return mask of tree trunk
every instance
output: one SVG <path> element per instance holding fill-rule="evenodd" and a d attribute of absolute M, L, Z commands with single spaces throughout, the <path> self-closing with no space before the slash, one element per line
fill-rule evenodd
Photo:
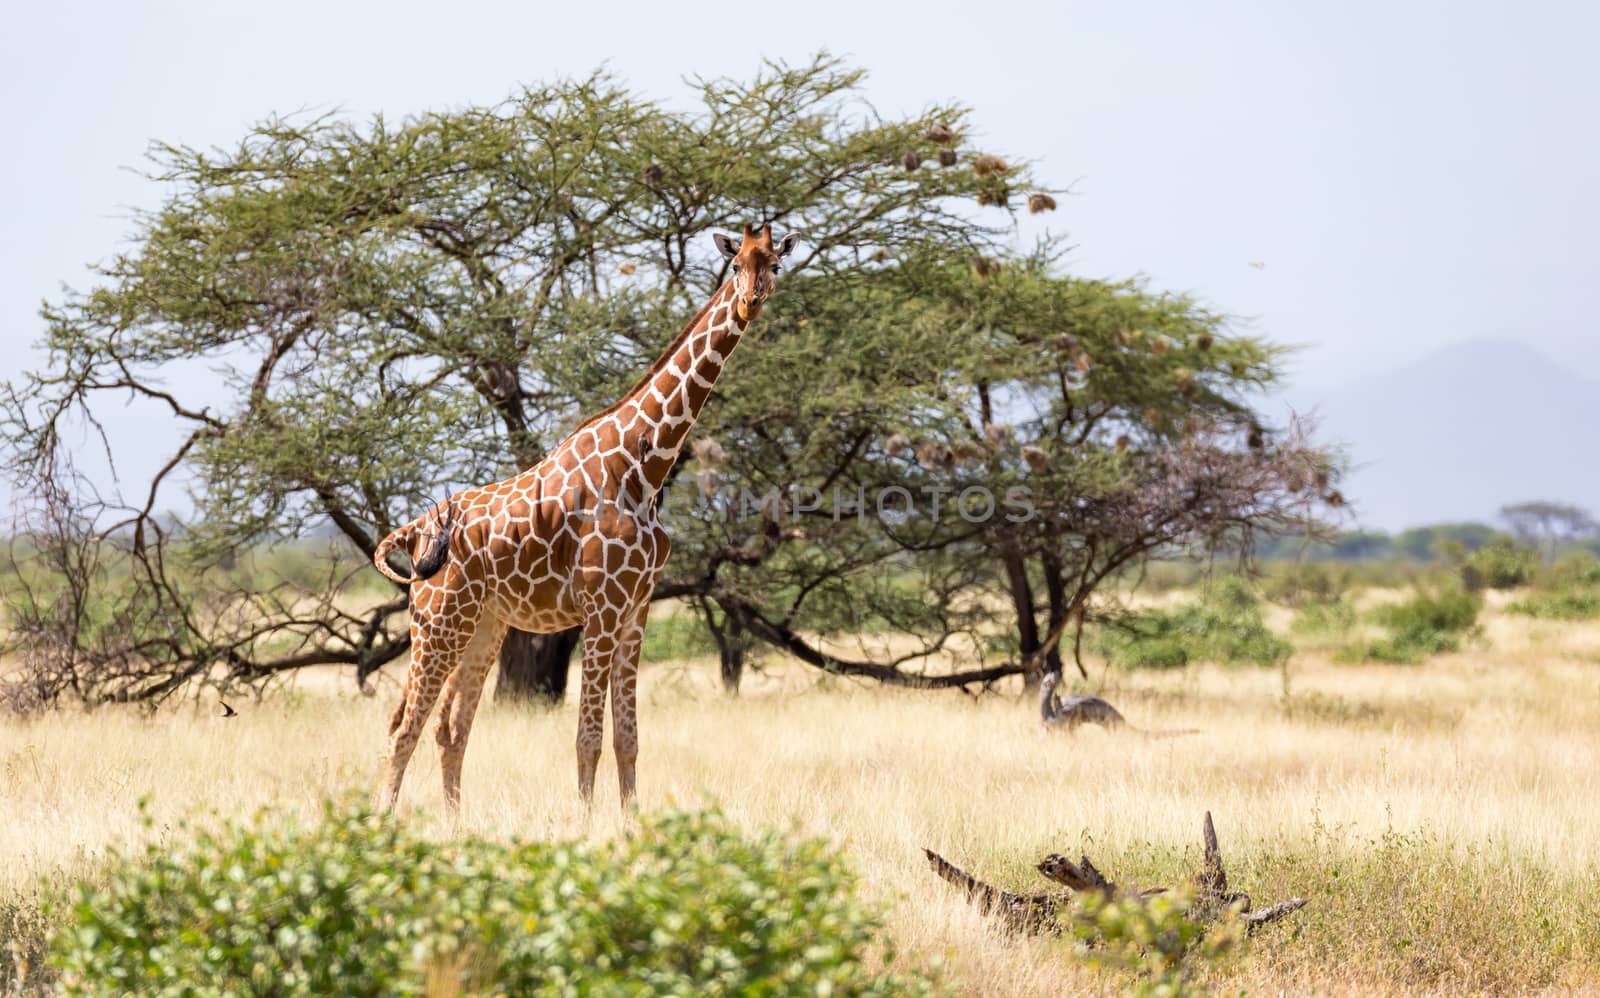
<path fill-rule="evenodd" d="M 1067 617 L 1068 598 L 1063 570 L 1057 558 L 1047 550 L 1041 554 L 1041 566 L 1046 584 L 1048 608 L 1047 634 L 1053 634 Z M 1047 653 L 1044 671 L 1061 674 L 1063 666 L 1060 641 Z"/>
<path fill-rule="evenodd" d="M 752 641 L 748 633 L 746 610 L 735 600 L 715 600 L 702 596 L 696 599 L 719 650 L 721 677 L 725 693 L 737 697 L 742 676 L 746 653 Z"/>
<path fill-rule="evenodd" d="M 732 697 L 738 694 L 748 644 L 743 616 L 737 607 L 727 611 L 724 627 L 719 631 L 714 632 L 719 647 L 722 682 L 726 693 Z"/>
<path fill-rule="evenodd" d="M 1027 574 L 1026 563 L 1022 556 L 1014 552 L 1007 552 L 1004 557 L 1007 580 L 1017 624 L 1019 660 L 1027 667 L 1031 655 L 1039 648 L 1041 641 L 1034 606 L 1034 593 Z M 1023 674 L 1025 690 L 1036 689 L 1040 680 L 1041 670 L 1031 669 Z"/>
<path fill-rule="evenodd" d="M 496 702 L 511 702 L 557 704 L 562 701 L 567 685 L 570 662 L 574 651 L 581 643 L 582 629 L 576 626 L 564 631 L 548 634 L 538 634 L 510 629 L 500 650 L 499 674 L 495 695 Z"/>

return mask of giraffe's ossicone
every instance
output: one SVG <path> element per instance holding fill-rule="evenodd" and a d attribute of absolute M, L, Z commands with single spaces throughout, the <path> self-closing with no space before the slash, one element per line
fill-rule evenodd
<path fill-rule="evenodd" d="M 638 740 L 635 693 L 640 646 L 652 592 L 668 557 L 670 541 L 657 515 L 655 499 L 732 350 L 773 289 L 781 261 L 798 242 L 793 233 L 774 245 L 768 225 L 758 235 L 746 226 L 740 246 L 721 233 L 713 237 L 732 274 L 625 397 L 581 425 L 538 464 L 511 479 L 458 493 L 382 539 L 373 561 L 382 574 L 410 588 L 410 660 L 404 695 L 390 722 L 386 772 L 377 803 L 386 811 L 395 805 L 406 768 L 434 703 L 444 694 L 437 730 L 446 805 L 453 812 L 459 807 L 461 766 L 475 711 L 508 627 L 545 634 L 581 625 L 583 640 L 577 754 L 579 791 L 589 803 L 602 744 L 606 693 L 611 693 L 613 734 L 622 802 L 633 800 Z M 414 571 L 408 574 L 387 563 L 397 550 L 409 554 Z"/>

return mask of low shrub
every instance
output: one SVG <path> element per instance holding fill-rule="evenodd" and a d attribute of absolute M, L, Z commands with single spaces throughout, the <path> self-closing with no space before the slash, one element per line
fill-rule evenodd
<path fill-rule="evenodd" d="M 1193 981 L 1197 972 L 1206 973 L 1241 946 L 1245 935 L 1242 923 L 1229 916 L 1209 925 L 1194 916 L 1192 893 L 1185 888 L 1175 892 L 1145 898 L 1125 896 L 1111 898 L 1092 892 L 1084 894 L 1074 909 L 1073 933 L 1084 945 L 1084 955 L 1092 965 L 1117 969 L 1136 975 L 1125 993 L 1170 998 L 1207 992 Z"/>
<path fill-rule="evenodd" d="M 1588 551 L 1578 551 L 1563 557 L 1555 563 L 1551 572 L 1553 588 L 1557 589 L 1591 587 L 1600 586 L 1600 558 Z"/>
<path fill-rule="evenodd" d="M 1592 589 L 1562 589 L 1552 592 L 1539 592 L 1507 605 L 1507 612 L 1536 618 L 1569 621 L 1588 620 L 1600 617 L 1600 591 Z"/>
<path fill-rule="evenodd" d="M 1164 611 L 1156 610 L 1122 616 L 1107 622 L 1097 641 L 1097 649 L 1111 664 L 1129 668 L 1173 669 L 1185 667 L 1190 659 L 1186 630 L 1193 621 L 1185 611 Z"/>
<path fill-rule="evenodd" d="M 1461 589 L 1444 588 L 1434 591 L 1419 590 L 1406 602 L 1375 608 L 1370 618 L 1389 632 L 1385 637 L 1356 647 L 1346 656 L 1360 660 L 1407 664 L 1415 664 L 1429 655 L 1459 650 L 1462 638 L 1474 632 L 1482 601 L 1477 594 Z"/>
<path fill-rule="evenodd" d="M 1290 626 L 1293 632 L 1311 636 L 1341 637 L 1349 633 L 1356 623 L 1356 611 L 1349 602 L 1337 601 L 1329 603 L 1314 603 L 1304 606 L 1295 616 Z"/>
<path fill-rule="evenodd" d="M 106 883 L 80 888 L 51 955 L 66 992 L 207 995 L 494 993 L 526 995 L 615 994 L 796 994 L 893 995 L 930 993 L 929 978 L 869 968 L 866 957 L 878 940 L 879 920 L 856 896 L 856 880 L 834 848 L 819 840 L 790 841 L 771 832 L 743 835 L 716 813 L 677 813 L 643 819 L 636 833 L 609 843 L 498 843 L 473 837 L 435 844 L 396 821 L 355 808 L 329 808 L 320 822 L 309 826 L 266 816 L 197 833 L 186 845 L 151 845 L 141 853 L 115 857 Z M 880 952 L 875 966 L 887 968 L 894 954 Z"/>
<path fill-rule="evenodd" d="M 685 609 L 674 612 L 658 614 L 651 619 L 643 637 L 640 659 L 645 662 L 671 661 L 717 654 L 718 648 L 713 635 L 700 616 Z"/>
<path fill-rule="evenodd" d="M 1469 591 L 1488 589 L 1500 590 L 1520 587 L 1532 583 L 1540 566 L 1537 551 L 1517 546 L 1508 539 L 1498 539 L 1465 554 L 1460 563 L 1462 586 Z"/>
<path fill-rule="evenodd" d="M 1158 609 L 1123 615 L 1105 623 L 1096 643 L 1098 650 L 1111 664 L 1133 668 L 1180 668 L 1193 661 L 1272 666 L 1289 657 L 1293 646 L 1264 626 L 1255 594 L 1244 580 L 1229 576 L 1214 581 L 1206 589 L 1199 602 L 1171 609 Z"/>
<path fill-rule="evenodd" d="M 1311 562 L 1271 566 L 1265 574 L 1262 588 L 1264 597 L 1270 601 L 1294 609 L 1298 609 L 1338 604 L 1346 598 L 1351 586 L 1351 570 L 1346 566 L 1324 563 Z"/>

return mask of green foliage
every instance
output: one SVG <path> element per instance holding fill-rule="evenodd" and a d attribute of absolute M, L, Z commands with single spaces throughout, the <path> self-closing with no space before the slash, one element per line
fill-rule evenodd
<path fill-rule="evenodd" d="M 1297 634 L 1313 637 L 1321 636 L 1340 637 L 1348 634 L 1356 622 L 1356 611 L 1349 602 L 1337 600 L 1331 602 L 1306 604 L 1296 615 L 1291 624 L 1291 630 Z"/>
<path fill-rule="evenodd" d="M 1374 608 L 1370 618 L 1388 631 L 1387 636 L 1349 650 L 1346 656 L 1361 660 L 1414 665 L 1429 655 L 1459 650 L 1462 638 L 1474 630 L 1482 602 L 1478 595 L 1460 588 L 1444 587 L 1432 591 L 1419 590 L 1406 602 Z"/>
<path fill-rule="evenodd" d="M 1162 595 L 1189 588 L 1202 582 L 1206 573 L 1206 566 L 1194 560 L 1186 559 L 1154 559 L 1140 566 L 1137 571 L 1125 570 L 1123 574 L 1130 585 L 1147 594 Z"/>
<path fill-rule="evenodd" d="M 1593 589 L 1564 588 L 1551 592 L 1536 593 L 1509 604 L 1506 608 L 1507 612 L 1535 618 L 1570 621 L 1589 620 L 1600 616 L 1600 591 Z"/>
<path fill-rule="evenodd" d="M 1600 538 L 1600 526 L 1588 509 L 1570 504 L 1546 501 L 1528 501 L 1501 507 L 1500 516 L 1507 523 L 1518 540 L 1531 547 L 1541 549 L 1553 559 L 1563 545 Z"/>
<path fill-rule="evenodd" d="M 1507 612 L 1542 619 L 1573 621 L 1593 619 L 1600 616 L 1600 558 L 1585 550 L 1576 550 L 1564 556 L 1540 575 L 1535 591 L 1507 606 Z"/>
<path fill-rule="evenodd" d="M 647 662 L 669 661 L 716 654 L 718 647 L 703 617 L 689 612 L 678 610 L 670 613 L 653 613 L 646 628 L 641 649 L 641 660 Z"/>
<path fill-rule="evenodd" d="M 1503 536 L 1491 526 L 1474 522 L 1436 524 L 1408 529 L 1397 535 L 1394 540 L 1395 546 L 1408 557 L 1419 562 L 1438 561 L 1447 545 L 1454 545 L 1464 552 L 1472 552 Z"/>
<path fill-rule="evenodd" d="M 1351 573 L 1348 568 L 1315 562 L 1297 563 L 1269 567 L 1263 578 L 1262 593 L 1267 600 L 1290 607 L 1326 606 L 1339 603 L 1347 596 L 1351 585 Z"/>
<path fill-rule="evenodd" d="M 1394 543 L 1388 535 L 1380 531 L 1353 531 L 1340 534 L 1325 546 L 1324 557 L 1334 560 L 1345 561 L 1371 560 L 1390 556 L 1394 549 Z"/>
<path fill-rule="evenodd" d="M 716 813 L 676 813 L 644 818 L 638 832 L 610 843 L 497 843 L 471 837 L 435 844 L 390 818 L 330 805 L 321 821 L 309 827 L 265 817 L 198 833 L 187 843 L 151 845 L 140 854 L 115 857 L 106 883 L 81 888 L 51 954 L 67 994 L 376 995 L 468 992 L 531 995 L 833 994 L 870 996 L 932 993 L 929 979 L 867 968 L 866 957 L 879 944 L 877 916 L 856 897 L 856 880 L 836 850 L 821 840 L 790 841 L 772 832 L 744 835 Z"/>
<path fill-rule="evenodd" d="M 1600 558 L 1590 551 L 1580 550 L 1571 553 L 1558 560 L 1551 571 L 1551 584 L 1556 589 L 1573 587 L 1600 586 Z"/>
<path fill-rule="evenodd" d="M 1539 557 L 1535 550 L 1518 546 L 1508 538 L 1500 538 L 1471 551 L 1459 562 L 1463 586 L 1470 591 L 1482 589 L 1509 589 L 1527 585 L 1532 582 L 1539 567 Z"/>
<path fill-rule="evenodd" d="M 1137 979 L 1128 993 L 1165 998 L 1206 993 L 1192 982 L 1193 969 L 1223 960 L 1243 942 L 1244 930 L 1236 918 L 1224 918 L 1209 925 L 1192 916 L 1193 900 L 1191 892 L 1181 891 L 1145 898 L 1125 897 L 1107 898 L 1093 892 L 1082 895 L 1073 912 L 1073 933 L 1086 944 L 1086 954 L 1091 963 L 1137 974 Z"/>
<path fill-rule="evenodd" d="M 1158 609 L 1129 614 L 1109 621 L 1100 634 L 1098 648 L 1111 664 L 1132 668 L 1180 668 L 1192 661 L 1273 666 L 1290 656 L 1293 646 L 1267 628 L 1261 617 L 1258 600 L 1247 582 L 1235 576 L 1224 576 L 1207 585 L 1200 601 L 1169 609 Z"/>
<path fill-rule="evenodd" d="M 1100 637 L 1098 649 L 1111 664 L 1129 668 L 1150 668 L 1161 669 L 1182 668 L 1190 662 L 1186 629 L 1199 614 L 1195 611 L 1175 612 L 1158 610 L 1128 615 L 1108 623 Z"/>
<path fill-rule="evenodd" d="M 1290 536 L 1270 540 L 1257 546 L 1257 555 L 1264 560 L 1306 559 L 1313 562 L 1332 561 L 1355 562 L 1407 561 L 1425 564 L 1445 559 L 1454 551 L 1458 558 L 1506 536 L 1491 526 L 1474 522 L 1434 524 L 1411 528 L 1394 535 L 1380 530 L 1361 530 L 1340 532 L 1330 540 L 1308 542 L 1303 538 Z"/>

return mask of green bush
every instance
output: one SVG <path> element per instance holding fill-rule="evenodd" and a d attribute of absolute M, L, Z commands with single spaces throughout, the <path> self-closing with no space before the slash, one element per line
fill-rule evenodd
<path fill-rule="evenodd" d="M 1185 667 L 1190 660 L 1186 630 L 1190 620 L 1187 612 L 1157 610 L 1123 616 L 1108 622 L 1097 642 L 1098 651 L 1112 664 L 1130 668 L 1172 669 Z"/>
<path fill-rule="evenodd" d="M 1326 635 L 1338 637 L 1345 635 L 1355 626 L 1357 612 L 1349 602 L 1340 601 L 1330 603 L 1315 603 L 1304 606 L 1295 616 L 1290 626 L 1293 632 L 1306 635 Z"/>
<path fill-rule="evenodd" d="M 1587 551 L 1577 551 L 1558 560 L 1552 570 L 1552 586 L 1557 589 L 1600 586 L 1600 558 Z"/>
<path fill-rule="evenodd" d="M 1530 584 L 1534 579 L 1539 567 L 1538 553 L 1531 549 L 1518 547 L 1508 539 L 1498 539 L 1464 555 L 1460 567 L 1463 586 L 1470 591 L 1485 589 L 1510 589 Z"/>
<path fill-rule="evenodd" d="M 1352 574 L 1348 566 L 1312 562 L 1269 567 L 1263 581 L 1263 596 L 1273 602 L 1295 609 L 1338 604 L 1344 600 L 1351 586 Z"/>
<path fill-rule="evenodd" d="M 683 608 L 674 608 L 673 612 L 653 614 L 645 631 L 641 649 L 641 660 L 645 662 L 673 661 L 718 653 L 718 647 L 712 634 L 702 617 Z"/>
<path fill-rule="evenodd" d="M 1374 608 L 1370 618 L 1389 632 L 1386 637 L 1356 648 L 1350 656 L 1361 660 L 1413 664 L 1432 654 L 1459 650 L 1461 639 L 1474 630 L 1482 600 L 1477 594 L 1461 589 L 1445 588 L 1432 592 L 1420 590 L 1407 602 Z"/>
<path fill-rule="evenodd" d="M 1538 593 L 1509 604 L 1506 608 L 1508 612 L 1537 618 L 1570 621 L 1593 619 L 1600 616 L 1600 592 L 1592 589 L 1561 589 L 1554 592 Z"/>
<path fill-rule="evenodd" d="M 310 826 L 265 817 L 196 834 L 187 845 L 152 845 L 139 854 L 114 857 L 108 882 L 81 888 L 51 953 L 65 991 L 78 994 L 232 995 L 494 993 L 525 995 L 618 994 L 896 995 L 930 993 L 928 979 L 869 969 L 864 960 L 878 938 L 878 918 L 856 897 L 856 880 L 834 848 L 819 840 L 790 841 L 771 832 L 744 836 L 717 813 L 677 813 L 643 819 L 638 832 L 610 843 L 498 843 L 473 837 L 435 844 L 394 820 L 357 809 L 329 807 L 322 821 Z"/>
<path fill-rule="evenodd" d="M 1245 580 L 1230 576 L 1215 580 L 1206 589 L 1199 602 L 1170 609 L 1159 609 L 1125 615 L 1108 622 L 1098 638 L 1097 648 L 1112 664 L 1135 668 L 1180 668 L 1193 661 L 1272 666 L 1287 658 L 1293 647 L 1266 627 L 1261 617 L 1257 598 Z"/>
<path fill-rule="evenodd" d="M 1243 943 L 1243 923 L 1229 916 L 1209 925 L 1194 916 L 1192 891 L 1181 889 L 1175 892 L 1146 898 L 1124 896 L 1109 898 L 1094 892 L 1085 893 L 1074 909 L 1073 933 L 1084 944 L 1084 954 L 1092 965 L 1109 967 L 1137 975 L 1126 993 L 1169 998 L 1206 992 L 1192 981 L 1194 970 L 1204 971 L 1226 958 Z"/>

